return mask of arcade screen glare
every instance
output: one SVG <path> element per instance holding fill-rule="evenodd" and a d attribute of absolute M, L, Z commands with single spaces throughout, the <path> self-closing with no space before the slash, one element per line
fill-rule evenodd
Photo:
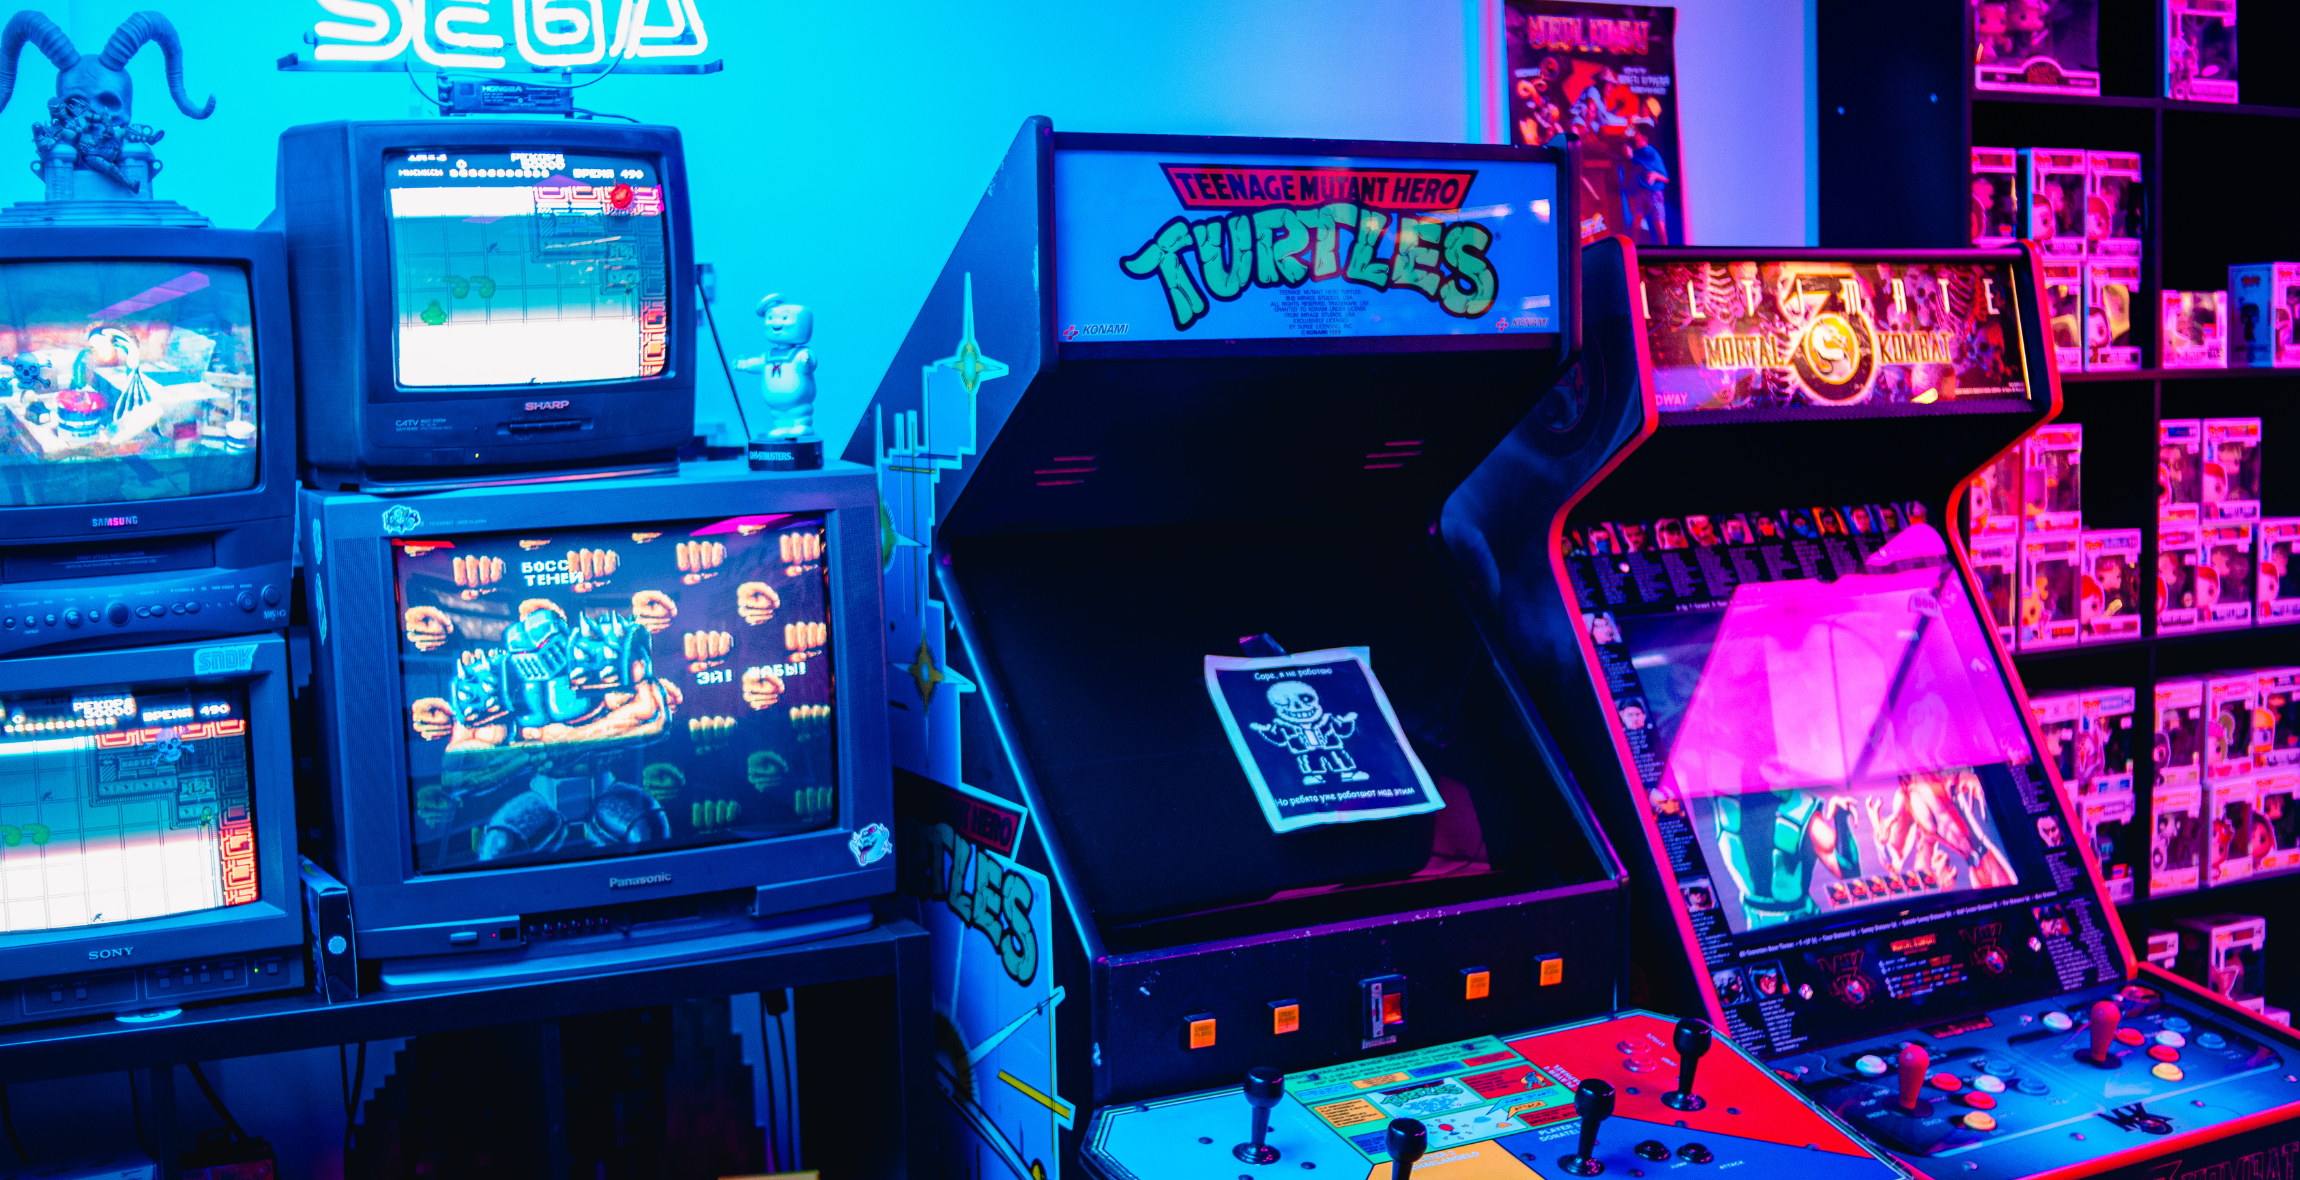
<path fill-rule="evenodd" d="M 487 153 L 416 150 L 392 152 L 384 160 L 389 199 L 397 381 L 403 387 L 531 386 L 663 376 L 667 365 L 668 264 L 663 185 L 653 157 L 534 150 Z"/>
<path fill-rule="evenodd" d="M 0 508 L 151 500 L 243 491 L 256 485 L 259 420 L 249 281 L 245 270 L 230 264 L 91 260 L 0 262 L 0 354 L 8 365 L 0 379 Z"/>
<path fill-rule="evenodd" d="M 0 930 L 12 933 L 63 929 L 189 913 L 254 902 L 259 893 L 249 774 L 249 736 L 245 692 L 235 687 L 173 683 L 0 695 Z"/>
<path fill-rule="evenodd" d="M 828 575 L 821 513 L 394 540 L 414 860 L 419 873 L 579 860 L 778 836 L 831 826 L 837 815 Z"/>

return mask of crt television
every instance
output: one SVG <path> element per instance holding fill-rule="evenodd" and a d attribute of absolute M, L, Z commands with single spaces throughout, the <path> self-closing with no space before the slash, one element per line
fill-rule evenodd
<path fill-rule="evenodd" d="M 0 230 L 0 529 L 0 659 L 55 650 L 167 642 L 285 627 L 292 554 L 295 406 L 283 245 L 278 233 L 197 228 L 109 227 Z"/>
<path fill-rule="evenodd" d="M 878 517 L 872 473 L 846 463 L 809 473 L 756 473 L 727 462 L 687 464 L 679 474 L 453 491 L 406 499 L 305 491 L 302 501 L 318 692 L 333 797 L 330 866 L 350 888 L 361 962 L 380 962 L 386 988 L 583 971 L 648 959 L 701 956 L 860 928 L 871 920 L 863 899 L 892 889 L 890 786 L 881 691 L 885 665 L 879 629 Z"/>
<path fill-rule="evenodd" d="M 254 635 L 126 650 L 100 650 L 12 659 L 0 675 L 0 1024 L 165 1008 L 303 986 L 303 914 L 298 886 L 285 642 L 274 635 Z"/>
<path fill-rule="evenodd" d="M 510 472 L 663 462 L 692 437 L 693 366 L 691 241 L 680 135 L 671 127 L 562 121 L 411 121 L 329 122 L 290 128 L 279 140 L 276 222 L 287 234 L 298 325 L 298 356 L 307 410 L 302 458 L 313 483 L 333 489 L 470 481 Z"/>

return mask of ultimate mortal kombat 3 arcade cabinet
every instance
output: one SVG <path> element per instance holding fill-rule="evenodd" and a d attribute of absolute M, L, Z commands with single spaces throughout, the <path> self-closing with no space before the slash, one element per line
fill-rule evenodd
<path fill-rule="evenodd" d="M 1573 340 L 1571 202 L 1561 191 L 1562 149 L 1062 134 L 1031 120 L 988 188 L 847 455 L 877 465 L 886 512 L 888 642 L 905 886 L 933 934 L 940 1077 L 966 1176 L 1061 1177 L 1066 1163 L 1105 1177 L 1396 1175 L 1574 1158 L 1578 1174 L 1670 1157 L 1762 1161 L 1816 1144 L 1853 1177 L 1896 1173 L 1736 1051 L 1711 1056 L 1709 1114 L 1667 1111 L 1662 1092 L 1708 1032 L 1640 1013 L 1613 1016 L 1623 881 L 1537 724 L 1510 693 L 1432 542 L 1432 512 L 1546 389 Z M 1608 1113 L 1653 1124 L 1592 1141 Z M 1584 1024 L 1542 1035 L 1511 1031 L 1576 1018 Z"/>
<path fill-rule="evenodd" d="M 2140 971 L 2049 762 L 1952 521 L 1968 477 L 2059 410 L 2059 391 L 2030 252 L 1850 252 L 1636 249 L 1615 238 L 1584 252 L 1587 343 L 1582 362 L 1447 503 L 1441 528 L 1530 700 L 1541 710 L 1643 893 L 1636 930 L 1650 971 L 1655 1000 L 1702 1012 L 1824 1106 L 1924 1174 L 2013 1178 L 2198 1168 L 2281 1144 L 2300 1105 L 2300 1048 L 2288 1033 L 2150 966 Z"/>

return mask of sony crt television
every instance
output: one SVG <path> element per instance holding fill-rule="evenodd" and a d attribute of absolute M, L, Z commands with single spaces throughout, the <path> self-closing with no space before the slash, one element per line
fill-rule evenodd
<path fill-rule="evenodd" d="M 65 649 L 160 643 L 275 629 L 286 626 L 293 542 L 295 396 L 283 243 L 276 232 L 123 226 L 0 229 L 0 625 L 0 659 Z"/>
<path fill-rule="evenodd" d="M 692 259 L 680 133 L 669 127 L 565 120 L 433 120 L 319 123 L 291 128 L 279 140 L 276 223 L 286 232 L 293 277 L 305 422 L 303 464 L 311 483 L 331 490 L 442 486 L 549 474 L 663 468 L 693 435 Z"/>
<path fill-rule="evenodd" d="M 305 491 L 301 504 L 325 765 L 333 786 L 328 865 L 349 888 L 360 961 L 388 988 L 600 970 L 656 959 L 708 956 L 866 927 L 869 897 L 892 890 L 891 813 L 879 600 L 879 520 L 872 472 L 846 463 L 809 473 L 754 473 L 742 462 L 687 464 L 678 474 L 447 491 L 416 498 Z"/>
<path fill-rule="evenodd" d="M 154 1010 L 304 986 L 302 898 L 298 889 L 286 642 L 269 634 L 139 648 L 25 657 L 0 664 L 0 1024 Z"/>

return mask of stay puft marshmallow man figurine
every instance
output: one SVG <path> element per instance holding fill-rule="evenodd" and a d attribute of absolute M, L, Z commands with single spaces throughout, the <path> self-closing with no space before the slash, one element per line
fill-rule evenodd
<path fill-rule="evenodd" d="M 810 434 L 816 388 L 813 375 L 816 361 L 807 345 L 811 339 L 812 315 L 808 309 L 777 294 L 768 294 L 756 309 L 769 340 L 765 355 L 739 360 L 737 368 L 761 374 L 766 403 L 773 418 L 766 433 L 771 437 L 796 437 Z"/>

